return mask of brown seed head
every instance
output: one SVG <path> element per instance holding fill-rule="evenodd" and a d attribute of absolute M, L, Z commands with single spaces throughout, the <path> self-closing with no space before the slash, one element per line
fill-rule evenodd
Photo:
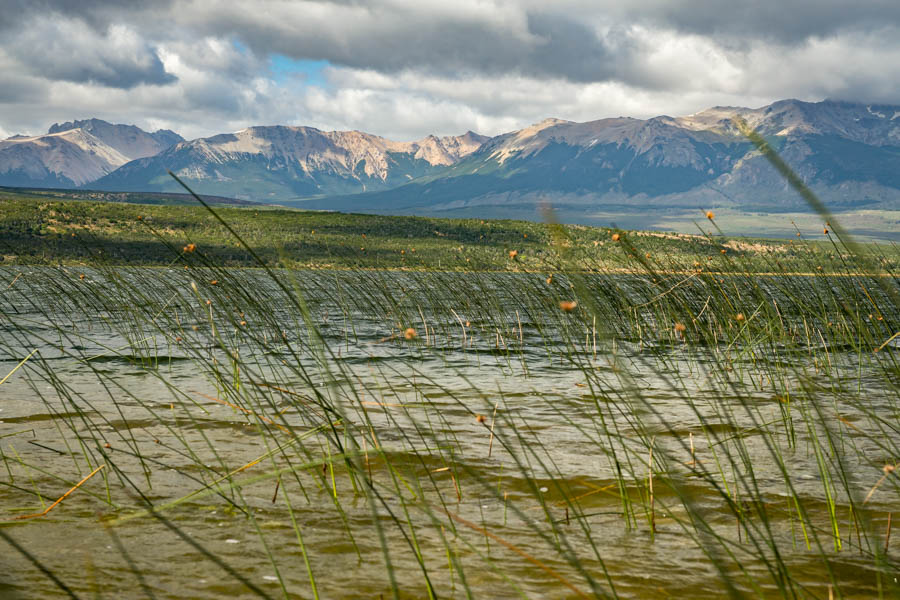
<path fill-rule="evenodd" d="M 676 322 L 674 326 L 675 331 L 679 333 L 683 333 L 686 329 L 686 327 L 683 323 L 677 322 Z"/>
<path fill-rule="evenodd" d="M 218 284 L 218 280 L 214 280 L 216 279 L 210 281 L 210 285 L 216 285 Z"/>
<path fill-rule="evenodd" d="M 85 275 L 84 274 L 80 274 L 79 277 L 80 280 L 84 280 L 85 279 Z"/>
<path fill-rule="evenodd" d="M 887 475 L 895 471 L 895 465 L 888 464 L 884 465 L 883 470 L 884 474 Z"/>
<path fill-rule="evenodd" d="M 476 416 L 476 421 L 479 423 L 484 423 L 486 419 L 484 415 L 479 414 L 479 415 Z"/>
<path fill-rule="evenodd" d="M 708 211 L 706 212 L 706 216 L 709 220 L 713 220 L 715 217 L 715 213 L 714 215 L 713 211 Z"/>
<path fill-rule="evenodd" d="M 572 312 L 577 306 L 577 301 L 559 301 L 559 308 L 565 312 Z"/>
<path fill-rule="evenodd" d="M 824 234 L 826 235 L 830 232 L 829 231 L 827 227 L 823 229 Z"/>
<path fill-rule="evenodd" d="M 413 340 L 417 338 L 417 333 L 414 328 L 410 327 L 411 328 L 407 328 L 404 332 L 404 338 L 407 340 Z"/>
<path fill-rule="evenodd" d="M 553 275 L 551 274 L 546 280 L 546 282 L 548 285 L 552 283 L 553 279 Z"/>
<path fill-rule="evenodd" d="M 743 313 L 738 313 L 735 317 L 735 319 L 736 321 L 741 322 L 745 320 L 745 315 L 744 317 Z"/>
<path fill-rule="evenodd" d="M 196 247 L 197 246 L 193 243 L 189 243 L 184 247 L 184 251 L 188 253 L 191 253 L 195 251 Z"/>
<path fill-rule="evenodd" d="M 512 250 L 510 251 L 509 252 L 509 258 L 512 259 L 516 259 L 518 252 L 517 250 Z"/>
<path fill-rule="evenodd" d="M 620 240 L 620 234 L 616 233 L 614 233 L 613 235 L 612 233 L 611 239 L 616 242 Z"/>

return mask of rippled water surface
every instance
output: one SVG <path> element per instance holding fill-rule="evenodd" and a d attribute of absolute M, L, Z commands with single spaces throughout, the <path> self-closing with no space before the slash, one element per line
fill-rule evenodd
<path fill-rule="evenodd" d="M 896 593 L 898 536 L 886 539 L 889 515 L 900 508 L 897 477 L 883 467 L 899 462 L 897 341 L 874 353 L 858 330 L 863 322 L 874 340 L 889 339 L 888 325 L 862 309 L 855 324 L 825 283 L 771 280 L 755 288 L 696 278 L 661 297 L 677 280 L 656 282 L 599 277 L 546 282 L 542 274 L 277 273 L 278 285 L 264 271 L 194 272 L 159 269 L 96 271 L 38 268 L 0 271 L 0 379 L 29 357 L 0 387 L 0 546 L 0 597 L 64 597 L 64 588 L 81 597 L 122 598 L 323 597 L 476 597 L 719 597 L 723 595 L 889 597 Z M 103 467 L 44 516 L 38 514 L 98 467 Z M 789 307 L 799 290 L 818 319 Z M 578 297 L 576 311 L 560 311 L 559 300 Z M 735 306 L 726 319 L 710 301 Z M 689 326 L 681 333 L 667 319 L 676 316 Z"/>

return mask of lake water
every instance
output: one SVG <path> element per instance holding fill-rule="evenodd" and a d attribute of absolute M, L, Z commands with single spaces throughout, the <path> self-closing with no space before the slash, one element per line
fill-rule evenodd
<path fill-rule="evenodd" d="M 812 597 L 897 595 L 899 536 L 887 537 L 889 514 L 900 511 L 898 477 L 884 466 L 900 463 L 900 382 L 896 339 L 871 352 L 897 329 L 888 294 L 871 281 L 697 276 L 572 275 L 490 274 L 346 272 L 284 272 L 154 269 L 43 268 L 0 269 L 0 379 L 29 357 L 0 387 L 0 531 L 22 550 L 0 541 L 0 597 L 60 597 L 62 585 L 79 597 L 219 598 L 224 597 L 359 598 L 476 597 L 719 597 L 726 595 Z M 101 464 L 103 468 L 42 517 L 22 518 L 40 513 Z M 571 313 L 560 308 L 559 301 L 578 300 Z"/>

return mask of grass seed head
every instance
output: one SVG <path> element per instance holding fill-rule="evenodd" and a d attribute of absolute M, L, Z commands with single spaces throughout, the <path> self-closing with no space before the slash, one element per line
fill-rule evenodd
<path fill-rule="evenodd" d="M 709 220 L 713 220 L 715 217 L 715 215 L 713 211 L 708 211 L 706 212 L 706 216 Z"/>
<path fill-rule="evenodd" d="M 614 233 L 613 235 L 612 233 L 611 239 L 616 242 L 620 240 L 620 234 L 616 233 Z"/>
<path fill-rule="evenodd" d="M 577 306 L 577 302 L 573 300 L 567 301 L 559 301 L 559 308 L 565 312 L 572 312 Z"/>
<path fill-rule="evenodd" d="M 678 322 L 676 322 L 674 326 L 675 331 L 680 334 L 682 334 L 686 330 L 686 326 L 682 323 Z"/>
<path fill-rule="evenodd" d="M 479 423 L 484 423 L 486 419 L 486 418 L 484 415 L 480 414 L 476 416 L 476 421 Z"/>
<path fill-rule="evenodd" d="M 735 320 L 739 322 L 743 322 L 745 319 L 745 317 L 743 313 L 739 313 L 735 316 Z"/>
<path fill-rule="evenodd" d="M 413 340 L 417 338 L 418 337 L 417 333 L 415 329 L 411 327 L 410 327 L 405 330 L 403 335 L 406 340 Z"/>
<path fill-rule="evenodd" d="M 509 253 L 509 258 L 512 259 L 516 259 L 518 252 L 517 250 L 510 250 Z"/>

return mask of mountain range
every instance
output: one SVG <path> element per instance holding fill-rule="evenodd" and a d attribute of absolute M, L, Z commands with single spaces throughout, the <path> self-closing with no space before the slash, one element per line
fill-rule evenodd
<path fill-rule="evenodd" d="M 256 126 L 233 133 L 180 142 L 154 156 L 134 161 L 93 183 L 94 188 L 126 191 L 175 191 L 183 189 L 166 173 L 170 170 L 200 192 L 268 202 L 280 202 L 304 198 L 391 189 L 423 176 L 437 173 L 475 151 L 490 138 L 470 132 L 456 137 L 428 137 L 415 142 L 397 142 L 358 131 L 338 131 L 326 132 L 310 127 Z"/>
<path fill-rule="evenodd" d="M 429 137 L 413 142 L 398 142 L 358 131 L 325 132 L 311 127 L 263 126 L 187 141 L 171 131 L 144 132 L 134 126 L 114 125 L 94 119 L 52 126 L 47 135 L 0 140 L 0 185 L 78 186 L 101 190 L 170 192 L 180 188 L 165 172 L 170 169 L 200 193 L 313 208 L 385 213 L 486 216 L 525 216 L 543 201 L 550 201 L 577 221 L 591 222 L 592 213 L 624 207 L 633 211 L 682 207 L 732 207 L 746 211 L 779 212 L 802 206 L 801 199 L 737 129 L 733 119 L 741 118 L 763 135 L 832 208 L 870 208 L 900 210 L 900 106 L 827 101 L 812 103 L 786 99 L 761 108 L 715 107 L 689 116 L 640 119 L 621 117 L 579 123 L 552 118 L 511 133 L 488 137 L 469 132 L 461 136 Z"/>
<path fill-rule="evenodd" d="M 789 164 L 835 210 L 862 207 L 900 210 L 900 106 L 878 106 L 826 101 L 812 104 L 788 99 L 759 109 L 715 107 L 687 117 L 614 118 L 582 123 L 550 119 L 524 129 L 492 138 L 476 151 L 446 169 L 392 190 L 302 203 L 309 208 L 389 213 L 493 217 L 534 215 L 535 206 L 547 200 L 574 221 L 593 222 L 591 215 L 600 210 L 670 210 L 678 208 L 727 207 L 745 211 L 780 212 L 805 208 L 802 199 L 739 131 L 733 119 L 741 118 L 767 138 Z"/>
<path fill-rule="evenodd" d="M 133 160 L 154 155 L 184 139 L 170 130 L 159 130 L 151 134 L 133 125 L 114 125 L 96 118 L 52 125 L 47 134 L 35 136 L 13 136 L 0 142 L 0 186 L 19 186 L 73 188 L 95 181 Z"/>

